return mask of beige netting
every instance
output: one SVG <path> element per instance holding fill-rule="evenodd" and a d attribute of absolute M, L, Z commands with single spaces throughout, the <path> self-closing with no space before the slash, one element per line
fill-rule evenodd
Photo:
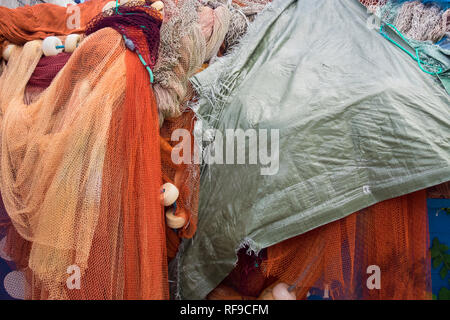
<path fill-rule="evenodd" d="M 161 125 L 164 118 L 173 118 L 181 115 L 183 105 L 190 91 L 189 78 L 199 71 L 205 61 L 217 54 L 218 50 L 224 39 L 229 27 L 230 15 L 228 9 L 222 6 L 215 9 L 212 13 L 201 9 L 197 0 L 181 0 L 176 4 L 169 0 L 165 3 L 165 20 L 161 29 L 161 40 L 159 54 L 159 59 L 155 68 L 155 83 L 154 88 L 160 114 Z M 215 21 L 212 25 L 208 25 L 209 18 L 199 20 L 199 9 L 201 14 L 214 14 Z"/>
<path fill-rule="evenodd" d="M 444 12 L 437 6 L 427 6 L 419 1 L 415 1 L 411 2 L 406 2 L 401 6 L 396 19 L 395 24 L 399 30 L 411 39 L 423 41 L 429 40 L 436 42 L 442 38 L 447 32 L 450 32 L 450 9 Z"/>
<path fill-rule="evenodd" d="M 82 271 L 86 270 L 95 230 L 99 219 L 103 166 L 111 117 L 117 108 L 123 104 L 125 89 L 125 49 L 120 35 L 111 29 L 104 29 L 89 37 L 75 53 L 47 90 L 42 93 L 37 101 L 29 105 L 24 104 L 23 96 L 26 84 L 41 56 L 41 40 L 27 42 L 23 47 L 16 47 L 12 53 L 6 69 L 0 79 L 0 119 L 2 123 L 1 142 L 1 173 L 2 197 L 9 215 L 16 229 L 23 238 L 32 243 L 28 266 L 49 293 L 50 298 L 64 298 L 60 285 L 66 281 L 68 265 L 77 265 Z M 116 228 L 116 238 L 120 231 Z"/>

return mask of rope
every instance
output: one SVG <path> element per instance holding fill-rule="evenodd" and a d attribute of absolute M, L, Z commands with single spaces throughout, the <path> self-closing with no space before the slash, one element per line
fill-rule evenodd
<path fill-rule="evenodd" d="M 150 83 L 153 84 L 154 82 L 154 75 L 150 67 L 142 56 L 136 48 L 136 53 L 137 53 L 140 60 L 143 65 L 149 74 L 150 78 Z M 124 14 L 118 11 L 119 3 L 118 5 L 118 0 L 116 0 L 115 12 L 119 15 L 123 15 Z M 134 13 L 124 13 L 127 15 L 132 15 L 136 13 Z M 126 41 L 127 39 L 124 34 L 123 36 L 124 40 Z M 141 25 L 140 27 L 142 28 L 146 28 L 145 26 Z"/>
<path fill-rule="evenodd" d="M 409 55 L 411 58 L 417 62 L 420 69 L 424 72 L 431 75 L 438 75 L 442 73 L 443 71 L 442 67 L 439 67 L 439 70 L 436 72 L 432 72 L 427 70 L 423 67 L 424 65 L 433 68 L 438 68 L 435 66 L 422 61 L 419 54 L 419 50 L 417 47 L 415 50 L 416 55 L 415 56 L 400 44 L 391 38 L 385 33 L 383 29 L 385 25 L 386 25 L 392 28 L 405 42 L 409 44 L 408 40 L 404 37 L 402 33 L 393 25 L 388 23 L 380 25 L 380 34 L 388 40 L 394 44 Z"/>

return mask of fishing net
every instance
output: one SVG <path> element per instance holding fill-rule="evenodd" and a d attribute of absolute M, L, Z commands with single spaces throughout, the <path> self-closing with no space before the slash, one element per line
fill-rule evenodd
<path fill-rule="evenodd" d="M 159 200 L 162 181 L 158 117 L 155 97 L 151 88 L 149 75 L 136 54 L 125 48 L 122 36 L 110 28 L 99 29 L 83 41 L 45 91 L 27 105 L 23 102 L 26 84 L 31 86 L 38 77 L 32 77 L 37 65 L 42 62 L 41 41 L 32 41 L 14 49 L 0 80 L 1 157 L 0 173 L 3 199 L 13 226 L 2 216 L 3 233 L 6 234 L 4 250 L 17 264 L 17 270 L 24 274 L 28 284 L 25 297 L 39 299 L 166 299 L 168 295 L 166 245 L 164 216 Z M 145 41 L 139 44 L 139 52 L 155 61 L 158 43 Z M 81 276 L 80 289 L 74 289 L 66 283 L 72 266 L 79 268 Z M 148 39 L 143 31 L 121 23 L 130 38 Z M 150 15 L 145 28 L 158 28 L 161 22 Z M 52 71 L 47 68 L 42 86 L 52 75 Z"/>
<path fill-rule="evenodd" d="M 144 52 L 149 54 L 143 55 L 144 61 L 152 68 L 155 66 L 158 55 L 158 51 L 160 39 L 160 29 L 162 22 L 162 16 L 160 12 L 150 7 L 140 6 L 136 6 L 136 2 L 129 2 L 124 5 L 112 8 L 99 14 L 90 21 L 86 28 L 86 36 L 100 29 L 107 27 L 111 27 L 123 35 L 132 42 L 125 40 L 126 45 L 131 51 Z M 147 44 L 151 44 L 149 53 Z M 149 16 L 154 18 L 149 20 Z"/>
<path fill-rule="evenodd" d="M 83 33 L 87 23 L 101 11 L 103 7 L 109 0 L 96 0 L 94 1 L 87 1 L 76 6 L 69 6 L 68 8 L 48 3 L 11 9 L 4 7 L 0 7 L 0 44 L 6 40 L 12 43 L 21 45 L 30 40 L 43 39 L 48 36 L 57 35 L 66 35 L 72 33 Z"/>
<path fill-rule="evenodd" d="M 101 42 L 98 36 L 91 39 L 105 44 L 105 49 L 98 49 L 90 40 L 76 52 L 65 68 L 66 72 L 60 73 L 52 87 L 33 104 L 26 106 L 20 96 L 42 54 L 40 41 L 27 42 L 23 48 L 17 48 L 12 54 L 6 70 L 1 79 L 2 141 L 2 159 L 1 166 L 2 196 L 9 215 L 18 233 L 32 244 L 29 254 L 29 266 L 37 282 L 36 287 L 44 287 L 51 298 L 63 297 L 60 290 L 67 277 L 66 270 L 68 266 L 77 264 L 84 272 L 86 267 L 99 210 L 98 200 L 87 185 L 95 186 L 100 183 L 109 122 L 112 110 L 123 102 L 125 72 L 123 52 L 120 56 L 120 39 L 114 34 L 102 32 L 106 37 Z M 107 77 L 117 86 L 117 91 L 105 98 L 108 109 L 102 111 L 103 115 L 99 114 L 101 108 L 88 99 L 100 94 L 99 89 L 108 87 Z M 96 58 L 87 59 L 80 54 L 85 47 L 97 53 Z M 81 107 L 84 112 L 74 119 L 76 112 Z M 29 113 L 25 114 L 17 111 L 26 108 Z M 102 70 L 106 63 L 111 65 L 108 70 Z M 111 75 L 109 70 L 114 70 L 119 77 Z M 81 64 L 85 67 L 84 72 L 78 71 Z M 94 122 L 98 129 L 91 133 Z M 69 147 L 78 147 L 69 152 Z M 123 83 L 118 83 L 121 75 Z M 31 128 L 25 126 L 29 121 Z M 96 81 L 98 86 L 91 87 Z M 111 59 L 115 59 L 116 63 L 111 63 Z M 39 293 L 33 292 L 33 298 Z"/>
<path fill-rule="evenodd" d="M 230 25 L 224 41 L 224 51 L 229 50 L 235 46 L 246 32 L 250 23 L 254 20 L 255 16 L 263 10 L 271 1 L 269 0 L 235 0 L 231 1 L 225 0 L 208 0 L 210 1 L 205 1 L 209 6 L 214 7 L 221 5 L 226 5 L 231 14 Z"/>
<path fill-rule="evenodd" d="M 55 56 L 44 56 L 40 59 L 33 72 L 27 84 L 25 89 L 24 100 L 25 104 L 30 104 L 35 101 L 41 92 L 48 87 L 59 71 L 62 69 L 69 59 L 71 55 L 70 53 L 62 52 Z"/>
<path fill-rule="evenodd" d="M 364 5 L 371 11 L 375 13 L 385 22 L 395 25 L 407 38 L 419 41 L 425 41 L 429 40 L 433 42 L 437 42 L 450 33 L 450 2 L 446 1 L 414 1 L 392 0 L 359 0 Z"/>
<path fill-rule="evenodd" d="M 181 116 L 176 118 L 166 119 L 161 130 L 161 157 L 163 172 L 163 183 L 171 182 L 178 187 L 180 194 L 176 202 L 176 215 L 183 215 L 186 219 L 186 223 L 181 229 L 175 230 L 167 229 L 167 239 L 168 255 L 169 259 L 175 258 L 181 238 L 192 238 L 196 231 L 198 215 L 198 200 L 200 181 L 200 173 L 199 162 L 195 161 L 195 152 L 194 154 L 195 143 L 193 133 L 196 119 L 194 112 L 190 109 L 186 109 Z M 183 130 L 188 135 L 180 139 L 180 141 L 172 141 L 171 137 L 175 130 Z M 187 155 L 186 161 L 179 164 L 174 163 L 172 159 L 173 152 L 179 153 L 181 157 Z M 173 149 L 183 145 L 183 149 L 181 152 Z"/>
<path fill-rule="evenodd" d="M 176 4 L 170 0 L 166 0 L 164 10 L 164 22 L 161 28 L 161 39 L 159 57 L 154 71 L 155 75 L 155 83 L 154 88 L 160 114 L 160 124 L 166 118 L 174 118 L 180 116 L 184 106 L 192 89 L 189 79 L 200 70 L 204 62 L 216 55 L 227 33 L 230 19 L 229 10 L 223 5 L 212 11 L 216 20 L 212 25 L 209 18 L 199 19 L 199 13 L 204 15 L 212 13 L 201 9 L 201 4 L 196 0 L 180 0 Z"/>
<path fill-rule="evenodd" d="M 427 198 L 441 198 L 450 199 L 450 181 L 445 183 L 444 183 L 427 189 Z"/>
<path fill-rule="evenodd" d="M 258 255 L 248 255 L 243 252 L 239 255 L 239 261 L 235 269 L 209 297 L 216 299 L 230 288 L 245 298 L 258 297 L 265 288 L 279 282 L 286 282 L 299 299 L 304 299 L 314 292 L 319 292 L 323 297 L 333 299 L 431 299 L 431 291 L 428 222 L 426 203 L 426 191 L 424 190 L 400 197 L 381 202 L 344 218 L 267 248 Z M 373 271 L 368 271 L 370 266 L 378 266 L 380 270 L 380 289 L 369 289 L 368 280 Z"/>

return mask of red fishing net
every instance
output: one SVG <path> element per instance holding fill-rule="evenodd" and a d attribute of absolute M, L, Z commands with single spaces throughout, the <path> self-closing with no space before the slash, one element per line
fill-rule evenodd
<path fill-rule="evenodd" d="M 159 200 L 162 181 L 158 111 L 149 75 L 136 53 L 126 50 L 122 36 L 110 28 L 103 28 L 93 33 L 83 41 L 62 68 L 64 61 L 38 70 L 36 66 L 59 61 L 57 56 L 42 60 L 41 42 L 30 42 L 14 49 L 5 71 L 0 79 L 0 119 L 4 130 L 1 138 L 8 146 L 1 151 L 2 198 L 12 223 L 2 214 L 0 223 L 6 237 L 2 249 L 16 264 L 16 271 L 24 275 L 27 285 L 22 291 L 25 298 L 40 299 L 168 299 L 168 287 L 165 222 L 162 206 Z M 152 52 L 157 52 L 158 41 L 147 42 L 142 30 L 123 24 L 125 32 L 142 40 L 139 49 L 143 57 L 150 57 Z M 39 96 L 28 104 L 21 104 L 26 84 L 39 90 Z M 150 34 L 158 34 L 161 18 L 148 15 L 145 26 Z M 75 266 L 80 270 L 80 287 L 75 289 L 70 287 L 66 281 Z"/>

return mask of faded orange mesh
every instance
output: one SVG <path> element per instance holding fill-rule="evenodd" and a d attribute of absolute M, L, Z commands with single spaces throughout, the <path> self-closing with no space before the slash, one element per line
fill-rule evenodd
<path fill-rule="evenodd" d="M 247 282 L 246 292 L 239 292 L 243 295 L 251 293 L 255 298 L 261 293 L 262 289 L 277 282 L 284 282 L 295 288 L 297 299 L 304 299 L 312 288 L 327 290 L 330 299 L 431 299 L 431 291 L 428 222 L 426 203 L 426 191 L 424 190 L 379 203 L 337 221 L 318 228 L 299 236 L 282 242 L 267 249 L 267 254 L 260 267 Z M 368 290 L 366 283 L 369 275 L 366 268 L 371 265 L 378 265 L 381 270 L 381 290 Z M 230 286 L 237 290 L 247 279 L 235 275 L 235 271 L 211 294 L 216 298 L 221 293 L 227 292 L 223 287 Z"/>
<path fill-rule="evenodd" d="M 41 56 L 41 40 L 32 41 L 14 49 L 0 80 L 0 121 L 2 126 L 0 174 L 3 200 L 14 227 L 8 230 L 6 251 L 18 264 L 18 268 L 26 274 L 30 286 L 27 298 L 42 299 L 168 299 L 167 263 L 165 239 L 165 222 L 159 199 L 159 189 L 162 184 L 157 109 L 148 74 L 135 54 L 126 50 L 121 36 L 115 31 L 106 27 L 85 39 L 49 86 L 28 106 L 24 102 L 25 87 Z M 81 270 L 81 289 L 72 291 L 66 287 L 67 267 L 76 264 Z"/>

